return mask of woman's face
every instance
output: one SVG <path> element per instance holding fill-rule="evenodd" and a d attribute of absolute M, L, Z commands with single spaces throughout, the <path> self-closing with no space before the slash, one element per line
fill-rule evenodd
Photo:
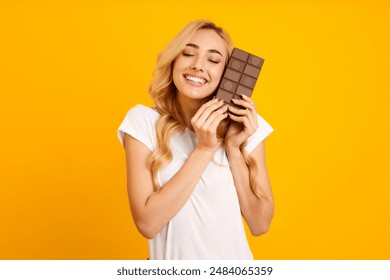
<path fill-rule="evenodd" d="M 223 40 L 214 30 L 208 29 L 200 29 L 192 36 L 182 52 L 175 60 L 173 68 L 173 80 L 176 87 L 180 99 L 195 99 L 199 101 L 208 97 L 215 91 L 220 81 L 224 69 L 228 54 Z"/>

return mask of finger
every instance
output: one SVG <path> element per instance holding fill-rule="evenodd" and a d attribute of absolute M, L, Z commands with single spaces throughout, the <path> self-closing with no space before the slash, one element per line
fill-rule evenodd
<path fill-rule="evenodd" d="M 248 97 L 244 95 L 243 95 L 245 99 L 247 99 L 248 100 L 233 99 L 232 100 L 233 103 L 241 106 L 247 109 L 248 110 L 243 110 L 247 112 L 246 113 L 250 112 L 250 114 L 247 114 L 251 121 L 253 125 L 257 127 L 257 114 L 256 107 L 253 101 Z M 240 114 L 238 111 L 237 114 Z"/>
<path fill-rule="evenodd" d="M 220 101 L 210 103 L 205 106 L 202 111 L 197 120 L 193 120 L 199 125 L 203 125 L 213 112 L 218 109 L 224 104 L 223 100 L 218 100 Z"/>
<path fill-rule="evenodd" d="M 238 116 L 231 113 L 229 113 L 229 116 L 232 120 L 243 124 L 245 128 L 251 129 L 252 127 L 251 123 L 250 122 L 246 116 Z"/>
<path fill-rule="evenodd" d="M 224 105 L 217 110 L 211 113 L 211 114 L 204 123 L 205 128 L 206 127 L 209 127 L 214 120 L 219 116 L 225 113 L 227 113 L 228 107 L 228 105 Z"/>
<path fill-rule="evenodd" d="M 253 127 L 257 127 L 257 119 L 256 115 L 254 115 L 252 111 L 249 110 L 236 108 L 232 106 L 229 106 L 229 112 L 230 112 L 237 116 L 242 117 L 247 117 L 249 121 L 251 126 Z"/>
<path fill-rule="evenodd" d="M 243 116 L 244 115 L 248 114 L 248 113 L 250 114 L 249 110 L 243 109 L 240 107 L 233 106 L 229 106 L 229 111 L 237 115 Z"/>
<path fill-rule="evenodd" d="M 255 104 L 252 99 L 248 96 L 244 94 L 241 94 L 241 96 L 244 100 L 253 104 L 254 106 Z"/>
<path fill-rule="evenodd" d="M 250 119 L 255 130 L 259 127 L 258 123 L 257 114 L 256 105 L 252 99 L 249 96 L 242 94 L 242 98 L 248 102 L 250 102 L 253 106 L 251 112 L 252 110 L 252 114 Z"/>
<path fill-rule="evenodd" d="M 255 103 L 254 105 L 253 101 L 251 100 L 249 101 L 241 99 L 236 99 L 236 98 L 231 100 L 234 104 L 239 105 L 247 109 L 253 111 L 251 112 L 255 112 L 256 110 Z M 251 101 L 252 101 L 251 103 L 250 101 Z"/>
<path fill-rule="evenodd" d="M 255 129 L 256 131 L 255 127 L 253 127 L 246 116 L 237 116 L 233 114 L 229 113 L 229 116 L 232 120 L 243 124 L 244 126 L 243 132 L 249 136 L 254 133 Z"/>
<path fill-rule="evenodd" d="M 218 103 L 220 100 L 216 98 L 214 99 L 213 99 L 203 104 L 198 110 L 195 114 L 192 119 L 195 123 L 203 113 L 206 108 L 211 105 L 214 104 Z"/>
<path fill-rule="evenodd" d="M 228 117 L 228 113 L 226 110 L 224 113 L 219 115 L 215 117 L 211 123 L 209 128 L 211 132 L 212 130 L 213 132 L 217 130 L 218 126 L 222 120 Z"/>

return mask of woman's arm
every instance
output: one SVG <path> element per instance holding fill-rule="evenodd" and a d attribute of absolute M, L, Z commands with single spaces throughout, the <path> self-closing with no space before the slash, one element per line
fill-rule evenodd
<path fill-rule="evenodd" d="M 148 162 L 152 152 L 141 143 L 134 138 L 126 134 L 125 141 L 128 192 L 132 215 L 138 230 L 147 238 L 153 238 L 176 214 L 184 205 L 189 198 L 207 166 L 211 160 L 216 150 L 220 147 L 221 143 L 217 140 L 216 131 L 217 126 L 221 120 L 227 117 L 226 111 L 226 107 L 220 108 L 222 103 L 217 100 L 213 100 L 203 105 L 191 120 L 192 125 L 198 137 L 198 144 L 187 160 L 178 172 L 161 188 L 157 191 L 154 190 L 151 169 Z"/>
<path fill-rule="evenodd" d="M 207 150 L 195 149 L 183 166 L 160 190 L 154 192 L 152 177 L 148 162 L 151 155 L 151 151 L 141 143 L 126 133 L 125 139 L 127 170 L 127 178 L 128 194 L 133 218 L 138 229 L 146 238 L 153 238 L 161 229 L 181 208 L 189 198 L 210 160 L 212 159 L 213 153 Z"/>
<path fill-rule="evenodd" d="M 245 108 L 240 109 L 230 106 L 228 110 L 232 113 L 229 115 L 233 122 L 230 125 L 226 137 L 226 142 L 225 147 L 239 199 L 240 206 L 242 214 L 248 225 L 253 235 L 258 236 L 268 231 L 274 212 L 274 206 L 273 197 L 269 180 L 266 166 L 264 141 L 257 145 L 250 155 L 255 159 L 257 166 L 257 174 L 256 191 L 260 197 L 255 194 L 250 185 L 249 171 L 242 154 L 240 148 L 245 141 L 258 129 L 256 107 L 254 103 L 249 97 L 242 95 L 242 99 L 232 99 L 234 103 Z"/>
<path fill-rule="evenodd" d="M 246 221 L 251 232 L 254 236 L 258 236 L 267 232 L 270 226 L 274 211 L 274 204 L 271 186 L 266 166 L 265 151 L 265 145 L 263 140 L 251 153 L 251 156 L 256 160 L 258 177 L 257 178 L 256 191 L 260 194 L 260 198 L 251 190 L 249 179 L 249 172 L 241 152 L 239 149 L 226 149 L 227 154 L 234 181 L 238 195 L 241 211 L 243 216 Z"/>

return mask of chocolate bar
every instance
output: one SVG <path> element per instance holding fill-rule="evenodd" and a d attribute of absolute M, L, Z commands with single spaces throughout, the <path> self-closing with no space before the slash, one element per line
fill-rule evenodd
<path fill-rule="evenodd" d="M 237 48 L 234 48 L 231 56 L 226 67 L 217 90 L 216 97 L 222 99 L 226 103 L 236 107 L 242 107 L 236 105 L 231 102 L 231 99 L 240 99 L 242 94 L 249 96 L 251 96 L 263 64 L 264 59 Z"/>

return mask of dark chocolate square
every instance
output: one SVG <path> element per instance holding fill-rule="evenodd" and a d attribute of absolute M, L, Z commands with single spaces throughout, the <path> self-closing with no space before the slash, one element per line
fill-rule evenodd
<path fill-rule="evenodd" d="M 236 91 L 237 87 L 238 84 L 232 81 L 227 79 L 223 79 L 221 83 L 220 88 L 222 88 L 232 93 L 233 95 Z"/>
<path fill-rule="evenodd" d="M 228 67 L 230 67 L 230 68 L 238 71 L 241 72 L 244 70 L 246 63 L 240 60 L 236 59 L 232 57 L 229 62 Z"/>
<path fill-rule="evenodd" d="M 252 89 L 254 88 L 256 81 L 256 79 L 247 75 L 243 74 L 240 80 L 240 84 L 241 84 Z"/>
<path fill-rule="evenodd" d="M 252 89 L 246 87 L 241 85 L 239 85 L 236 92 L 237 95 L 241 95 L 243 94 L 247 96 L 251 96 L 252 92 Z"/>
<path fill-rule="evenodd" d="M 234 48 L 232 53 L 232 57 L 238 58 L 239 59 L 245 62 L 246 62 L 250 54 L 240 49 L 236 48 Z"/>
<path fill-rule="evenodd" d="M 255 67 L 261 68 L 264 61 L 265 60 L 257 56 L 251 55 L 250 56 L 248 62 L 249 63 L 252 65 L 257 66 Z"/>
<path fill-rule="evenodd" d="M 241 73 L 236 71 L 229 68 L 226 68 L 224 75 L 224 77 L 236 82 L 239 82 L 241 75 Z"/>
<path fill-rule="evenodd" d="M 245 68 L 244 73 L 249 75 L 255 78 L 257 78 L 259 74 L 261 69 L 248 64 L 247 64 Z"/>

